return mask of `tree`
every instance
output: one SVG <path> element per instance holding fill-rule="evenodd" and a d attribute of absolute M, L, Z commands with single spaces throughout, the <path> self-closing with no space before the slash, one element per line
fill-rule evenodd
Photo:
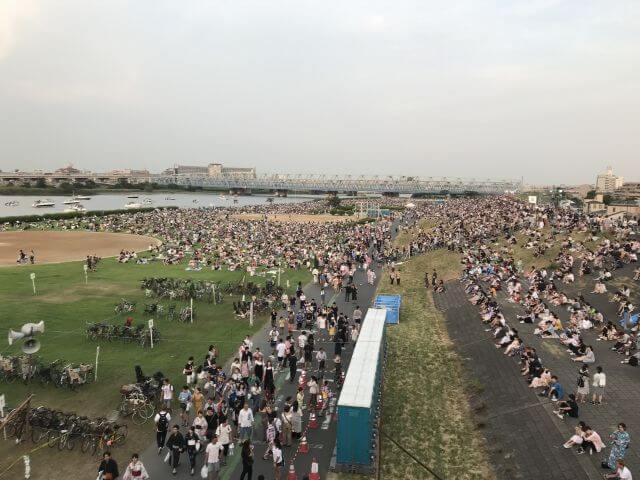
<path fill-rule="evenodd" d="M 58 186 L 59 189 L 65 193 L 69 193 L 73 191 L 73 186 L 68 182 L 61 182 Z"/>
<path fill-rule="evenodd" d="M 340 206 L 341 202 L 340 198 L 336 195 L 332 195 L 327 199 L 330 208 L 337 208 Z"/>
<path fill-rule="evenodd" d="M 589 190 L 586 195 L 586 199 L 594 199 L 596 194 L 596 190 Z"/>
<path fill-rule="evenodd" d="M 45 179 L 43 178 L 39 178 L 36 180 L 35 187 L 40 188 L 46 188 L 47 185 Z"/>

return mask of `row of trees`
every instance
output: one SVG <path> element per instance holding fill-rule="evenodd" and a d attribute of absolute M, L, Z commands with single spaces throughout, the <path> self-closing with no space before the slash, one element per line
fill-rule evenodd
<path fill-rule="evenodd" d="M 60 191 L 62 193 L 69 194 L 75 191 L 78 192 L 85 190 L 101 189 L 128 190 L 142 190 L 146 192 L 152 192 L 160 189 L 193 191 L 202 190 L 202 187 L 195 187 L 191 186 L 185 187 L 173 184 L 165 185 L 160 185 L 154 182 L 145 182 L 133 184 L 129 182 L 124 178 L 119 179 L 117 183 L 113 185 L 109 185 L 97 184 L 94 180 L 89 180 L 81 182 L 62 182 L 56 186 L 48 185 L 44 178 L 38 178 L 34 183 L 27 182 L 17 185 L 10 182 L 7 186 L 7 188 L 17 187 L 27 189 L 44 189 Z"/>

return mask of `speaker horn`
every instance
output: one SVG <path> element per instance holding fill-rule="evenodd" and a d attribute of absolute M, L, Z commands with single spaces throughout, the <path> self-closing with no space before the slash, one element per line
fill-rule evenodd
<path fill-rule="evenodd" d="M 35 338 L 31 337 L 24 342 L 22 346 L 22 351 L 26 354 L 33 354 L 40 350 L 41 345 L 39 341 Z"/>
<path fill-rule="evenodd" d="M 9 345 L 12 345 L 14 341 L 21 339 L 25 336 L 25 334 L 21 332 L 17 332 L 12 330 L 9 330 L 8 337 L 8 341 Z"/>
<path fill-rule="evenodd" d="M 44 323 L 44 321 L 40 321 L 39 323 L 28 323 L 23 325 L 21 329 L 21 332 L 26 336 L 34 335 L 36 333 L 44 333 L 45 328 Z"/>

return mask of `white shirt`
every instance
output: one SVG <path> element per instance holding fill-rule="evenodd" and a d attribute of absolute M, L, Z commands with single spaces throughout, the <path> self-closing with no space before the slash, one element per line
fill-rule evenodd
<path fill-rule="evenodd" d="M 286 348 L 285 344 L 282 342 L 276 345 L 277 356 L 280 357 L 284 357 L 285 352 Z"/>
<path fill-rule="evenodd" d="M 605 387 L 606 385 L 606 377 L 605 373 L 595 373 L 593 377 L 593 379 L 592 386 L 597 387 Z"/>
<path fill-rule="evenodd" d="M 219 461 L 219 454 L 223 447 L 220 442 L 214 443 L 209 443 L 205 449 L 207 461 L 207 463 L 215 463 Z"/>
<path fill-rule="evenodd" d="M 253 413 L 251 409 L 246 409 L 244 408 L 239 411 L 238 417 L 238 423 L 239 427 L 243 428 L 247 428 L 252 427 L 254 419 Z"/>
<path fill-rule="evenodd" d="M 273 458 L 274 464 L 279 464 L 281 463 L 283 458 L 282 455 L 282 450 L 276 446 L 275 445 L 272 449 Z"/>
<path fill-rule="evenodd" d="M 216 430 L 216 434 L 220 443 L 224 445 L 229 444 L 230 442 L 230 434 L 232 430 L 230 426 L 227 424 L 226 426 L 220 425 L 218 426 Z"/>
<path fill-rule="evenodd" d="M 166 384 L 161 387 L 161 388 L 163 395 L 163 399 L 166 400 L 170 400 L 172 399 L 173 391 L 173 386 L 170 384 Z"/>
<path fill-rule="evenodd" d="M 619 478 L 622 480 L 632 480 L 632 475 L 629 469 L 625 466 L 620 469 L 618 469 L 616 473 L 617 473 Z"/>

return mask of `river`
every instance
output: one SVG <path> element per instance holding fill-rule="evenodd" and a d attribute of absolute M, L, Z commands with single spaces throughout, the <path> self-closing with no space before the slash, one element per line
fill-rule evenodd
<path fill-rule="evenodd" d="M 233 197 L 216 193 L 156 193 L 132 192 L 131 193 L 101 194 L 91 196 L 91 200 L 80 200 L 80 204 L 89 211 L 96 210 L 115 210 L 124 208 L 125 204 L 132 202 L 141 203 L 143 207 L 163 207 L 172 206 L 183 208 L 238 206 L 266 204 L 268 196 L 239 196 Z M 65 196 L 4 196 L 0 195 L 0 217 L 63 212 L 69 205 L 62 203 L 66 200 L 71 199 L 71 195 Z M 289 197 L 273 197 L 273 203 L 297 203 L 310 200 L 312 196 L 293 196 Z M 47 199 L 55 203 L 54 207 L 43 207 L 37 208 L 32 206 L 35 201 Z M 16 206 L 8 206 L 8 202 L 17 202 Z M 138 199 L 128 198 L 128 195 L 137 195 Z M 148 199 L 147 203 L 143 202 Z"/>

